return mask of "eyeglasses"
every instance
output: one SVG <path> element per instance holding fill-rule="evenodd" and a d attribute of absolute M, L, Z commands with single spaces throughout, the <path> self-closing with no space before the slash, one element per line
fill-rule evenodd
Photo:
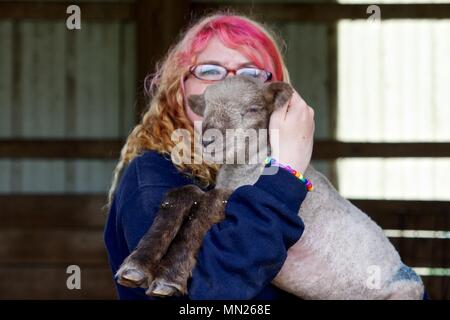
<path fill-rule="evenodd" d="M 212 81 L 219 81 L 225 79 L 229 72 L 232 72 L 236 75 L 241 75 L 248 76 L 253 78 L 258 79 L 264 82 L 270 81 L 272 78 L 272 74 L 268 71 L 260 69 L 253 67 L 245 67 L 237 69 L 228 69 L 222 66 L 213 64 L 198 64 L 190 67 L 189 72 L 197 78 L 201 80 Z"/>

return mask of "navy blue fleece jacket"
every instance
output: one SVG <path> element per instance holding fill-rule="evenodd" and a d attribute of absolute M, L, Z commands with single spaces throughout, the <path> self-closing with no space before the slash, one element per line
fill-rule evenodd
<path fill-rule="evenodd" d="M 281 268 L 286 258 L 288 248 L 298 241 L 304 230 L 304 225 L 298 215 L 299 208 L 307 193 L 305 184 L 283 169 L 272 175 L 262 175 L 254 185 L 241 186 L 232 193 L 225 208 L 226 216 L 225 220 L 213 226 L 208 232 L 198 255 L 198 261 L 188 285 L 188 296 L 182 298 L 187 299 L 283 299 L 295 297 L 269 284 Z M 104 238 L 112 271 L 114 275 L 122 262 L 137 245 L 142 236 L 147 232 L 154 219 L 164 195 L 170 189 L 193 183 L 191 179 L 179 172 L 168 158 L 154 151 L 146 151 L 131 162 L 125 171 L 113 200 L 105 230 Z M 149 299 L 145 294 L 145 289 L 139 288 L 132 289 L 116 284 L 119 299 Z"/>

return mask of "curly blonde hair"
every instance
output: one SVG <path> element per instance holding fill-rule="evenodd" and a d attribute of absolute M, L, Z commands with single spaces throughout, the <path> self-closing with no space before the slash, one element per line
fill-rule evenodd
<path fill-rule="evenodd" d="M 250 18 L 229 12 L 221 11 L 204 16 L 189 26 L 180 36 L 181 40 L 171 47 L 164 59 L 157 64 L 155 73 L 144 82 L 149 84 L 146 91 L 148 95 L 152 97 L 148 107 L 145 111 L 139 124 L 135 126 L 129 135 L 121 151 L 120 158 L 114 171 L 106 208 L 110 207 L 122 174 L 127 165 L 136 157 L 146 150 L 154 150 L 165 155 L 170 155 L 176 143 L 171 139 L 172 132 L 176 129 L 187 129 L 192 136 L 194 131 L 193 124 L 188 118 L 185 111 L 182 84 L 190 66 L 195 63 L 196 56 L 206 45 L 211 36 L 217 35 L 224 44 L 241 52 L 258 66 L 272 72 L 274 80 L 290 82 L 288 73 L 278 43 L 282 43 L 285 49 L 285 44 L 272 30 Z M 192 162 L 188 163 L 175 164 L 178 170 L 195 178 L 205 186 L 214 183 L 218 169 L 217 165 L 203 163 L 199 164 L 194 161 L 195 157 L 199 156 L 193 146 L 193 139 L 191 139 Z"/>

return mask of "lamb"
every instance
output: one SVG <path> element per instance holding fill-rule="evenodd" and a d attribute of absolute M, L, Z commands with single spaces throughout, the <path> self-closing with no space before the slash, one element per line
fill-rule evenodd
<path fill-rule="evenodd" d="M 384 234 L 381 228 L 364 213 L 339 194 L 327 179 L 310 165 L 304 174 L 314 185 L 314 190 L 308 193 L 300 208 L 299 215 L 305 224 L 305 230 L 299 241 L 289 249 L 287 258 L 282 268 L 272 283 L 282 289 L 304 299 L 421 299 L 425 291 L 421 279 L 413 270 L 402 263 L 400 256 Z M 195 256 L 201 246 L 203 237 L 212 225 L 223 220 L 226 200 L 235 189 L 243 185 L 255 183 L 265 168 L 263 163 L 251 163 L 250 158 L 243 164 L 223 164 L 218 172 L 215 189 L 205 192 L 193 184 L 169 191 L 163 202 L 152 226 L 133 252 L 126 258 L 116 275 L 118 282 L 124 285 L 148 287 L 147 295 L 166 296 L 187 292 L 187 282 L 196 263 Z M 286 82 L 263 83 L 245 76 L 235 76 L 209 86 L 202 95 L 189 96 L 189 103 L 194 112 L 204 116 L 202 131 L 213 128 L 223 132 L 227 129 L 267 129 L 271 112 L 285 104 L 292 95 L 293 90 Z M 249 152 L 249 142 L 245 140 L 230 152 L 237 154 Z M 236 137 L 241 138 L 242 131 L 236 131 Z M 207 146 L 211 140 L 202 142 Z M 223 149 L 225 155 L 231 151 Z M 270 155 L 270 145 L 266 150 Z"/>

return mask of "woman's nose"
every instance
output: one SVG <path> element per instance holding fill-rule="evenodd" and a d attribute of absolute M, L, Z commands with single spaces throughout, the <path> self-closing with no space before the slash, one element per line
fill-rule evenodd
<path fill-rule="evenodd" d="M 236 75 L 236 71 L 234 70 L 229 70 L 225 78 L 227 78 L 231 76 L 235 76 Z"/>

